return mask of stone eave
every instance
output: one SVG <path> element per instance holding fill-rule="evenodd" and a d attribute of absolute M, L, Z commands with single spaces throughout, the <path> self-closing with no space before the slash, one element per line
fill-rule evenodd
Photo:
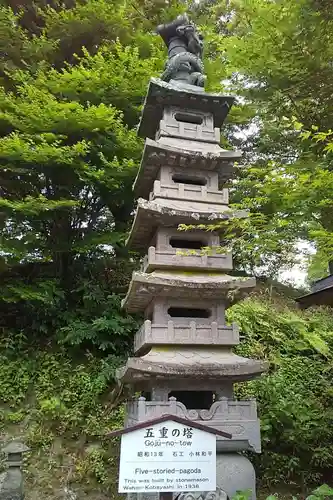
<path fill-rule="evenodd" d="M 210 112 L 214 114 L 214 127 L 221 128 L 231 108 L 235 98 L 230 96 L 224 96 L 220 94 L 206 93 L 201 89 L 197 89 L 193 86 L 184 87 L 174 84 L 165 82 L 158 78 L 152 78 L 149 83 L 142 114 L 138 130 L 138 135 L 144 138 L 148 137 L 154 140 L 163 113 L 163 109 L 167 106 L 174 106 L 186 109 Z"/>
<path fill-rule="evenodd" d="M 200 203 L 200 210 L 194 210 L 190 208 L 190 203 L 186 202 L 188 209 L 182 209 L 183 203 L 178 203 L 172 200 L 160 199 L 153 201 L 148 201 L 142 198 L 138 198 L 136 214 L 133 223 L 126 245 L 133 250 L 138 251 L 146 251 L 154 235 L 158 226 L 169 227 L 177 227 L 181 224 L 191 225 L 206 224 L 213 224 L 217 222 L 234 218 L 244 218 L 248 216 L 248 212 L 244 210 L 234 211 L 223 205 L 216 206 L 216 210 L 212 211 L 210 205 L 204 203 Z"/>
<path fill-rule="evenodd" d="M 125 366 L 117 370 L 117 378 L 123 383 L 128 384 L 133 384 L 139 387 L 143 384 L 154 386 L 158 379 L 158 383 L 178 381 L 181 386 L 185 381 L 193 384 L 196 380 L 199 386 L 203 381 L 207 382 L 211 381 L 213 389 L 220 383 L 225 381 L 232 382 L 243 382 L 257 377 L 268 370 L 268 363 L 264 361 L 244 358 L 234 355 L 234 361 L 224 363 L 222 359 L 214 359 L 214 355 L 203 364 L 198 358 L 195 363 L 195 355 L 192 363 L 175 363 L 160 359 L 156 361 L 145 359 L 147 357 L 129 358 Z"/>
<path fill-rule="evenodd" d="M 256 282 L 254 278 L 245 278 L 213 273 L 205 274 L 197 272 L 182 272 L 176 271 L 175 273 L 158 271 L 153 271 L 152 273 L 134 272 L 131 281 L 128 292 L 121 305 L 129 312 L 132 313 L 144 311 L 153 299 L 157 297 L 170 297 L 182 299 L 187 299 L 190 297 L 194 300 L 210 299 L 215 300 L 225 300 L 227 303 L 236 298 L 231 296 L 236 294 L 238 299 L 247 294 L 255 286 Z M 232 291 L 237 292 L 233 295 Z"/>
<path fill-rule="evenodd" d="M 186 149 L 175 148 L 158 142 L 148 138 L 146 140 L 141 163 L 140 168 L 134 183 L 133 188 L 138 196 L 147 199 L 157 177 L 160 167 L 165 165 L 181 167 L 187 169 L 192 169 L 213 170 L 218 172 L 220 181 L 222 183 L 226 182 L 233 177 L 234 171 L 233 162 L 241 159 L 241 153 L 235 151 L 221 150 L 220 153 Z"/>

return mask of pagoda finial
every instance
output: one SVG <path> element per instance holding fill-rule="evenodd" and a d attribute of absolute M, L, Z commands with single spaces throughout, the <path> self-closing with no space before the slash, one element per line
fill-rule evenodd
<path fill-rule="evenodd" d="M 168 59 L 166 63 L 165 70 L 161 78 L 167 82 L 174 80 L 179 83 L 188 84 L 200 87 L 204 87 L 205 77 L 203 73 L 204 69 L 202 61 L 203 47 L 203 36 L 197 30 L 195 25 L 191 22 L 186 14 L 179 16 L 170 23 L 158 26 L 157 32 L 162 38 L 168 48 Z"/>

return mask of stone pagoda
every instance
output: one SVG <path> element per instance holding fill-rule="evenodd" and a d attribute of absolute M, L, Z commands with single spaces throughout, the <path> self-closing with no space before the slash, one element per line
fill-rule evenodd
<path fill-rule="evenodd" d="M 205 92 L 202 60 L 203 40 L 186 16 L 181 16 L 171 23 L 157 28 L 168 49 L 168 59 L 161 79 L 150 80 L 138 131 L 139 136 L 146 138 L 141 165 L 134 186 L 138 201 L 136 214 L 128 241 L 129 249 L 144 253 L 141 270 L 134 273 L 123 305 L 129 313 L 144 312 L 144 322 L 134 339 L 134 355 L 118 373 L 119 382 L 132 386 L 142 396 L 127 405 L 126 427 L 167 414 L 176 415 L 232 434 L 232 439 L 217 438 L 217 479 L 218 489 L 216 493 L 200 492 L 201 497 L 231 496 L 238 490 L 251 489 L 255 499 L 255 476 L 252 464 L 241 452 L 247 450 L 260 453 L 260 428 L 255 400 L 236 401 L 233 396 L 233 383 L 251 380 L 266 369 L 264 362 L 237 356 L 231 349 L 240 342 L 237 325 L 226 326 L 225 311 L 229 304 L 231 293 L 237 291 L 237 298 L 241 297 L 254 287 L 255 279 L 234 277 L 228 274 L 232 269 L 232 256 L 229 252 L 221 253 L 223 234 L 206 231 L 200 226 L 236 217 L 247 217 L 247 212 L 232 212 L 228 206 L 228 190 L 224 184 L 232 177 L 234 161 L 240 158 L 240 153 L 220 148 L 220 130 L 233 103 L 233 98 Z M 199 227 L 179 232 L 179 224 Z M 193 498 L 199 494 L 183 493 Z"/>

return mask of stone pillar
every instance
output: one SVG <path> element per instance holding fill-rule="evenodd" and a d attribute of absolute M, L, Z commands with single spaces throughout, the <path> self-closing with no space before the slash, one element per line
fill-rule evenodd
<path fill-rule="evenodd" d="M 167 414 L 173 414 L 231 433 L 232 439 L 217 438 L 217 492 L 200 492 L 201 497 L 214 499 L 232 496 L 238 489 L 251 489 L 255 499 L 255 476 L 251 461 L 238 453 L 246 450 L 260 453 L 260 429 L 255 400 L 236 401 L 233 396 L 233 383 L 252 379 L 267 369 L 265 362 L 244 358 L 233 353 L 232 348 L 239 343 L 238 325 L 226 325 L 225 310 L 230 304 L 230 292 L 237 290 L 237 299 L 246 295 L 255 285 L 255 279 L 235 277 L 227 273 L 232 270 L 232 257 L 229 251 L 217 251 L 223 241 L 223 232 L 206 232 L 201 225 L 246 216 L 244 211 L 234 212 L 230 211 L 226 182 L 233 176 L 233 162 L 240 157 L 238 152 L 222 150 L 219 144 L 220 130 L 233 102 L 233 98 L 204 92 L 203 88 L 175 79 L 167 82 L 156 78 L 150 81 L 138 133 L 146 139 L 141 165 L 134 186 L 138 201 L 136 214 L 127 243 L 131 249 L 145 254 L 141 270 L 134 273 L 123 305 L 129 313 L 144 312 L 145 321 L 134 339 L 134 355 L 117 374 L 122 383 L 131 385 L 145 396 L 129 403 L 127 413 L 127 426 Z M 190 231 L 179 231 L 179 223 L 195 227 Z M 183 498 L 198 498 L 198 493 L 184 493 Z M 173 58 L 169 63 L 171 73 L 178 66 Z M 171 23 L 163 37 L 167 44 Z"/>
<path fill-rule="evenodd" d="M 7 470 L 0 478 L 0 500 L 23 500 L 25 496 L 23 486 L 23 478 L 21 470 L 22 460 L 22 454 L 30 449 L 18 441 L 13 441 L 4 448 L 2 450 L 3 453 L 7 454 Z"/>

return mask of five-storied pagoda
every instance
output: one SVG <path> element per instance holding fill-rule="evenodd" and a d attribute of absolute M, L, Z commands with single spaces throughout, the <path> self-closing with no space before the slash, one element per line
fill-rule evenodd
<path fill-rule="evenodd" d="M 179 224 L 195 225 L 208 224 L 235 217 L 247 217 L 247 212 L 232 212 L 228 206 L 228 190 L 223 186 L 233 174 L 233 162 L 241 157 L 238 152 L 220 149 L 220 130 L 233 103 L 233 98 L 205 92 L 202 57 L 203 42 L 195 27 L 186 16 L 179 16 L 174 22 L 158 27 L 158 31 L 168 48 L 168 58 L 162 79 L 150 79 L 138 132 L 139 136 L 146 138 L 141 166 L 134 185 L 135 193 L 139 196 L 136 214 L 128 241 L 130 249 L 146 253 L 141 270 L 134 273 L 123 305 L 129 313 L 144 312 L 144 322 L 134 339 L 134 354 L 118 372 L 119 382 L 130 385 L 143 396 L 128 403 L 126 427 L 164 415 L 171 414 L 229 432 L 233 439 L 217 438 L 217 492 L 181 493 L 182 498 L 211 498 L 230 497 L 238 490 L 252 489 L 255 499 L 255 475 L 252 464 L 241 452 L 248 450 L 260 453 L 260 429 L 255 400 L 238 401 L 233 398 L 233 383 L 251 380 L 266 369 L 264 362 L 240 357 L 232 352 L 232 347 L 240 343 L 237 325 L 226 326 L 225 311 L 230 301 L 230 291 L 237 290 L 239 298 L 256 284 L 253 278 L 239 278 L 228 275 L 232 268 L 232 255 L 216 250 L 222 244 L 223 234 L 208 232 L 201 228 L 179 232 Z M 148 498 L 159 496 L 155 493 L 140 495 Z M 212 250 L 203 252 L 208 246 Z"/>

